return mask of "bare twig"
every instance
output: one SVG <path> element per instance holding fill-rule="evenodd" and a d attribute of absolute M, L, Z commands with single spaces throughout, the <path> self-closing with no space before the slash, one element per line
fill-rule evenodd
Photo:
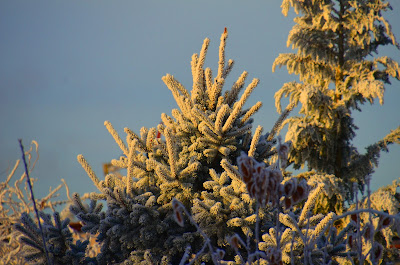
<path fill-rule="evenodd" d="M 28 169 L 25 157 L 25 153 L 24 148 L 22 143 L 22 139 L 19 139 L 20 148 L 22 153 L 22 157 L 24 164 L 27 181 L 30 191 L 31 195 L 31 199 L 33 203 L 33 205 L 38 222 L 39 228 L 41 232 L 43 243 L 44 248 L 46 257 L 48 264 L 52 265 L 51 260 L 50 260 L 46 244 L 46 242 L 44 234 L 40 220 L 39 213 L 36 204 L 30 178 Z"/>

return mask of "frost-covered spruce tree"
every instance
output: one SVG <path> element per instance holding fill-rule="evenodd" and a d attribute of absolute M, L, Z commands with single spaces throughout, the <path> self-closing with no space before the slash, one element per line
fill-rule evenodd
<path fill-rule="evenodd" d="M 109 122 L 105 122 L 106 127 L 124 153 L 120 158 L 111 161 L 112 165 L 127 169 L 126 177 L 109 174 L 103 180 L 99 180 L 82 155 L 78 155 L 78 160 L 86 171 L 100 192 L 91 194 L 93 200 L 107 199 L 107 212 L 93 212 L 83 205 L 78 195 L 74 196 L 74 205 L 70 208 L 84 224 L 82 230 L 94 234 L 98 233 L 98 240 L 102 246 L 101 253 L 96 257 L 99 264 L 121 263 L 136 264 L 142 262 L 168 264 L 177 264 L 185 252 L 187 245 L 191 245 L 191 253 L 197 253 L 203 246 L 203 237 L 194 225 L 181 227 L 176 224 L 171 202 L 174 198 L 182 203 L 186 209 L 191 210 L 194 220 L 208 236 L 214 246 L 224 249 L 226 256 L 232 260 L 235 253 L 233 249 L 227 246 L 227 238 L 236 232 L 244 238 L 252 235 L 256 221 L 256 203 L 249 195 L 236 166 L 236 159 L 242 151 L 258 161 L 263 161 L 268 166 L 270 157 L 276 155 L 274 136 L 277 126 L 269 133 L 263 134 L 263 128 L 259 125 L 252 136 L 252 115 L 263 105 L 259 102 L 249 108 L 244 108 L 246 101 L 260 80 L 254 78 L 246 88 L 245 83 L 248 73 L 244 71 L 230 89 L 223 91 L 225 80 L 234 65 L 233 60 L 225 61 L 225 47 L 228 34 L 226 29 L 220 39 L 218 69 L 215 75 L 210 68 L 204 68 L 204 63 L 210 39 L 205 39 L 200 53 L 193 55 L 191 63 L 193 79 L 193 86 L 190 92 L 171 75 L 167 74 L 162 79 L 171 91 L 179 108 L 172 110 L 172 117 L 164 113 L 161 115 L 162 123 L 153 128 L 142 128 L 139 135 L 125 127 L 126 142 L 123 141 Z M 270 227 L 272 220 L 268 208 L 261 208 L 258 213 L 262 217 L 260 227 Z M 205 254 L 198 260 L 211 261 L 210 254 Z M 286 111 L 278 123 L 287 115 Z M 281 174 L 275 173 L 276 177 L 280 178 Z"/>
<path fill-rule="evenodd" d="M 378 48 L 387 44 L 400 48 L 391 30 L 391 26 L 382 14 L 392 7 L 384 0 L 365 1 L 361 0 L 321 0 L 315 1 L 283 0 L 281 8 L 286 17 L 291 6 L 299 16 L 294 19 L 296 24 L 289 33 L 287 45 L 297 49 L 297 53 L 279 54 L 273 65 L 273 71 L 278 66 L 286 66 L 289 73 L 294 73 L 299 76 L 301 82 L 288 82 L 275 95 L 277 110 L 281 111 L 281 97 L 290 97 L 290 106 L 301 106 L 298 116 L 291 117 L 284 122 L 289 124 L 286 140 L 290 140 L 294 144 L 289 157 L 295 168 L 306 165 L 319 173 L 330 174 L 344 181 L 346 197 L 353 197 L 352 183 L 356 182 L 363 189 L 365 177 L 373 172 L 373 168 L 377 166 L 380 151 L 388 151 L 388 145 L 392 143 L 400 143 L 400 127 L 395 129 L 380 141 L 367 147 L 365 153 L 361 154 L 352 143 L 357 128 L 352 117 L 352 111 L 356 110 L 361 111 L 360 105 L 368 101 L 372 104 L 376 98 L 383 105 L 385 84 L 390 84 L 390 77 L 400 80 L 400 66 L 389 57 L 377 57 Z"/>

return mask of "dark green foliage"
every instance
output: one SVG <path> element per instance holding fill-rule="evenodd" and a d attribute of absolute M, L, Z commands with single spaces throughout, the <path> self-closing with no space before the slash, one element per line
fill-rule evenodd
<path fill-rule="evenodd" d="M 75 245 L 73 242 L 72 235 L 68 227 L 69 219 L 61 220 L 59 215 L 56 211 L 53 215 L 54 223 L 51 219 L 51 216 L 42 212 L 39 212 L 42 222 L 42 227 L 45 238 L 47 248 L 49 252 L 50 263 L 55 265 L 64 264 L 71 264 L 75 265 L 82 264 L 96 264 L 98 263 L 94 260 L 85 256 L 85 251 L 89 242 L 87 241 L 82 242 L 78 240 Z M 19 240 L 24 244 L 24 259 L 30 264 L 48 264 L 39 227 L 37 225 L 28 214 L 23 213 L 21 217 L 21 224 L 16 224 L 14 228 L 22 233 L 22 235 Z"/>

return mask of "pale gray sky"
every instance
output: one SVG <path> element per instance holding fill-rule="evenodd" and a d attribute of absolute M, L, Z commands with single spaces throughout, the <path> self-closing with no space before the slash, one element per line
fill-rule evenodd
<path fill-rule="evenodd" d="M 208 36 L 211 40 L 206 66 L 216 69 L 219 39 L 224 27 L 228 27 L 227 57 L 234 59 L 236 63 L 227 84 L 232 84 L 244 69 L 249 72 L 249 80 L 255 77 L 260 78 L 260 84 L 255 90 L 248 105 L 260 100 L 265 104 L 255 117 L 255 125 L 262 125 L 268 131 L 278 116 L 275 109 L 273 95 L 284 83 L 295 80 L 296 76 L 287 74 L 285 68 L 272 73 L 271 66 L 278 53 L 291 52 L 286 46 L 287 35 L 293 24 L 293 13 L 287 18 L 281 14 L 280 1 L 233 1 L 229 0 L 177 1 L 137 1 L 73 0 L 65 1 L 43 0 L 30 1 L 2 0 L 0 4 L 0 125 L 0 180 L 4 180 L 8 170 L 20 156 L 17 138 L 22 138 L 27 149 L 30 140 L 38 140 L 40 147 L 40 159 L 32 176 L 40 179 L 35 189 L 37 196 L 43 196 L 51 186 L 56 187 L 64 177 L 72 190 L 80 193 L 95 191 L 94 185 L 76 160 L 78 154 L 84 155 L 100 178 L 102 178 L 102 163 L 118 157 L 122 153 L 103 125 L 104 120 L 109 120 L 124 139 L 123 127 L 128 127 L 138 133 L 142 126 L 153 127 L 159 123 L 162 111 L 169 114 L 176 105 L 170 92 L 160 79 L 167 73 L 172 74 L 188 88 L 192 86 L 191 79 L 190 62 L 192 54 L 199 52 L 204 38 Z M 392 85 L 387 87 L 384 106 L 374 105 L 365 105 L 362 112 L 355 115 L 355 121 L 359 128 L 355 142 L 361 152 L 368 145 L 380 139 L 400 124 L 400 82 L 394 80 Z M 400 177 L 400 146 L 391 146 L 389 154 L 382 154 L 380 165 L 373 177 L 373 188 L 388 184 L 393 180 Z M 400 1 L 391 0 L 395 10 L 386 14 L 396 35 L 400 40 Z M 400 63 L 400 51 L 393 48 L 381 50 L 380 55 L 388 55 Z"/>

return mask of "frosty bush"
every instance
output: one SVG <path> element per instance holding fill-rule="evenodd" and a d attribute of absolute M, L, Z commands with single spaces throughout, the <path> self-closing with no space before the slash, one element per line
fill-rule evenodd
<path fill-rule="evenodd" d="M 112 165 L 127 169 L 127 176 L 119 178 L 109 173 L 103 182 L 97 178 L 82 155 L 77 157 L 101 193 L 92 194 L 92 199 L 107 199 L 108 208 L 106 212 L 95 214 L 86 211 L 79 206 L 80 202 L 76 195 L 75 205 L 70 209 L 85 223 L 83 231 L 99 232 L 98 240 L 102 243 L 102 252 L 98 257 L 99 264 L 127 261 L 135 263 L 147 258 L 158 262 L 177 263 L 189 244 L 193 253 L 199 252 L 203 247 L 202 235 L 195 225 L 180 227 L 175 224 L 171 201 L 175 198 L 192 212 L 194 221 L 209 239 L 211 244 L 223 249 L 226 257 L 234 258 L 235 254 L 234 250 L 227 246 L 227 238 L 236 233 L 243 237 L 252 235 L 258 214 L 258 208 L 249 191 L 257 193 L 259 204 L 265 205 L 266 201 L 262 201 L 260 195 L 268 195 L 266 186 L 262 191 L 255 191 L 262 182 L 271 184 L 270 188 L 277 190 L 283 177 L 276 164 L 269 161 L 276 153 L 274 135 L 275 131 L 262 135 L 263 128 L 259 125 L 253 137 L 251 131 L 253 121 L 251 117 L 261 106 L 261 101 L 247 109 L 242 108 L 259 81 L 255 78 L 245 89 L 240 97 L 240 92 L 244 87 L 247 71 L 243 73 L 229 90 L 223 93 L 222 89 L 226 78 L 233 66 L 233 60 L 225 61 L 225 50 L 227 34 L 226 29 L 221 37 L 217 76 L 213 78 L 211 69 L 203 66 L 209 42 L 206 38 L 199 55 L 195 54 L 192 58 L 192 70 L 194 85 L 190 93 L 171 75 L 164 76 L 163 80 L 172 92 L 179 108 L 172 111 L 173 118 L 165 114 L 160 115 L 163 121 L 157 128 L 142 128 L 139 136 L 126 127 L 127 138 L 126 145 L 108 121 L 105 125 L 125 155 L 116 160 L 111 161 Z M 250 155 L 252 164 L 264 168 L 264 161 L 271 169 L 263 169 L 265 179 L 258 179 L 251 188 L 247 190 L 236 165 L 236 159 L 242 151 Z M 260 226 L 265 227 L 273 218 L 265 208 L 260 208 Z M 198 260 L 212 261 L 214 252 L 209 255 L 207 251 Z M 279 144 L 281 153 L 289 149 L 287 144 Z M 280 197 L 273 195 L 268 201 L 278 202 Z M 158 131 L 165 139 L 156 137 Z"/>

